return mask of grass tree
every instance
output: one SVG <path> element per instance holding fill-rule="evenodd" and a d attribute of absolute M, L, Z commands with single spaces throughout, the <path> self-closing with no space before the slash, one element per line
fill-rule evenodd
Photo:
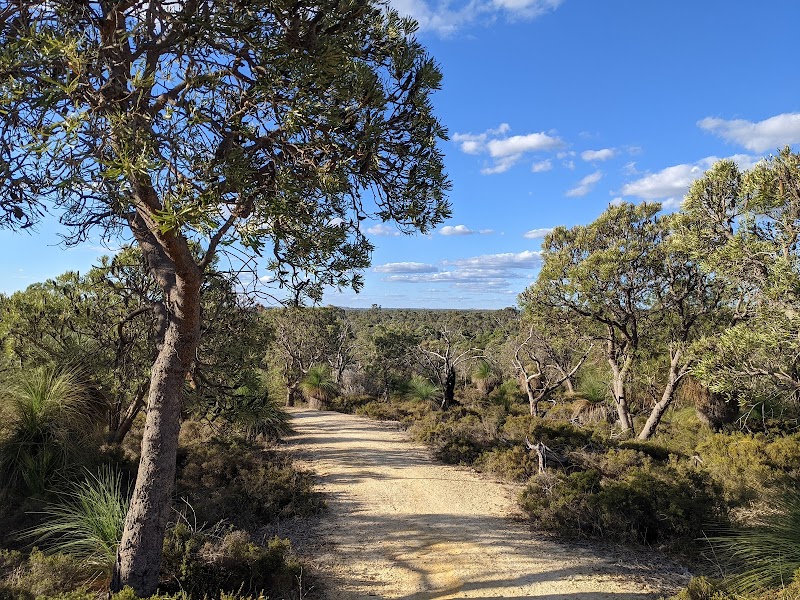
<path fill-rule="evenodd" d="M 51 366 L 23 370 L 17 376 L 17 380 L 2 392 L 0 408 L 0 472 L 4 493 L 40 494 L 53 486 L 57 477 L 69 469 L 72 458 L 81 451 L 82 442 L 92 430 L 91 409 L 88 395 L 75 371 L 59 369 Z"/>
<path fill-rule="evenodd" d="M 264 257 L 258 280 L 289 289 L 294 300 L 319 300 L 325 287 L 361 287 L 360 270 L 369 265 L 371 246 L 358 225 L 366 218 L 396 222 L 403 231 L 427 231 L 449 215 L 442 155 L 436 144 L 447 135 L 433 114 L 430 97 L 442 79 L 437 66 L 413 36 L 417 24 L 370 0 L 188 2 L 20 0 L 0 11 L 0 156 L 4 176 L 0 181 L 0 224 L 24 224 L 42 208 L 61 216 L 70 242 L 79 242 L 91 235 L 108 239 L 122 232 L 134 238 L 159 292 L 157 308 L 166 325 L 150 372 L 140 464 L 118 556 L 112 588 L 132 587 L 139 596 L 151 595 L 157 587 L 175 468 L 184 383 L 195 359 L 201 335 L 201 297 L 207 274 L 219 252 L 233 246 L 248 259 Z"/>
<path fill-rule="evenodd" d="M 322 410 L 325 403 L 335 397 L 338 391 L 338 387 L 328 367 L 324 365 L 313 365 L 302 380 L 300 384 L 301 389 L 308 402 L 310 408 L 317 410 Z"/>

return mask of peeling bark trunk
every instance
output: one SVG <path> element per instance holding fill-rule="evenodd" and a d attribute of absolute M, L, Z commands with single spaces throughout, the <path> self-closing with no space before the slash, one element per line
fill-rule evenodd
<path fill-rule="evenodd" d="M 537 396 L 534 390 L 540 386 L 540 379 L 537 377 L 529 377 L 525 378 L 523 373 L 524 387 L 529 401 L 530 413 L 531 416 L 538 416 L 538 411 L 539 403 L 542 399 L 542 395 Z M 534 386 L 532 380 L 536 382 Z"/>
<path fill-rule="evenodd" d="M 298 383 L 296 382 L 287 386 L 287 390 L 286 407 L 295 407 L 296 401 L 298 394 Z"/>
<path fill-rule="evenodd" d="M 656 403 L 651 412 L 646 423 L 637 438 L 641 440 L 648 440 L 655 432 L 664 414 L 672 403 L 677 386 L 681 379 L 688 372 L 684 369 L 679 369 L 678 365 L 682 356 L 682 352 L 678 350 L 671 354 L 670 368 L 667 381 L 660 401 Z"/>

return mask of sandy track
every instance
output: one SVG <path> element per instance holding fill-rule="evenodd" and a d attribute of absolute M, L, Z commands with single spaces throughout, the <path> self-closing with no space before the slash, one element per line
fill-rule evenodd
<path fill-rule="evenodd" d="M 411 600 L 462 598 L 525 598 L 583 600 L 657 598 L 663 589 L 685 584 L 686 576 L 631 556 L 561 543 L 532 535 L 519 516 L 514 497 L 518 489 L 483 478 L 469 470 L 435 463 L 425 448 L 408 442 L 407 435 L 391 425 L 343 414 L 295 409 L 293 425 L 299 434 L 289 440 L 295 456 L 318 475 L 329 509 L 317 525 L 320 537 L 314 545 L 313 562 L 327 592 L 324 598 L 345 600 L 375 598 Z"/>

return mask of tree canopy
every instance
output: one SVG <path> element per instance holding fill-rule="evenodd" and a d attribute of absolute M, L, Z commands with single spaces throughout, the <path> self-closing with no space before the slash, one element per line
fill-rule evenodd
<path fill-rule="evenodd" d="M 359 271 L 369 264 L 371 246 L 358 225 L 367 217 L 396 222 L 403 231 L 426 231 L 450 214 L 442 157 L 436 143 L 447 135 L 433 113 L 430 96 L 440 85 L 441 73 L 414 36 L 415 23 L 370 0 L 145 1 L 25 0 L 0 4 L 0 192 L 3 225 L 25 225 L 44 209 L 59 214 L 70 242 L 81 242 L 95 230 L 105 237 L 131 235 L 141 249 L 149 273 L 157 285 L 168 322 L 152 368 L 141 462 L 116 568 L 115 587 L 130 585 L 142 596 L 155 591 L 174 472 L 184 379 L 192 367 L 201 335 L 201 293 L 205 273 L 222 247 L 245 249 L 244 261 L 265 255 L 268 282 L 289 287 L 295 300 L 319 300 L 326 286 L 361 286 Z"/>

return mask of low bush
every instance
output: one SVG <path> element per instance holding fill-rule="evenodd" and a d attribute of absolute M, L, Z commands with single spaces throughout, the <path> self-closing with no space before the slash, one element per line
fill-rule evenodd
<path fill-rule="evenodd" d="M 0 600 L 31 600 L 45 596 L 52 596 L 69 591 L 76 591 L 80 593 L 88 593 L 91 585 L 103 587 L 108 580 L 98 580 L 95 571 L 87 568 L 83 562 L 66 554 L 56 554 L 48 555 L 35 548 L 28 556 L 17 551 L 0 550 Z"/>
<path fill-rule="evenodd" d="M 263 524 L 284 517 L 312 514 L 323 506 L 321 496 L 313 490 L 313 474 L 295 469 L 288 455 L 266 450 L 243 439 L 202 438 L 195 430 L 183 429 L 178 459 L 177 494 L 190 505 L 198 522 L 212 523 L 224 520 L 241 527 Z"/>
<path fill-rule="evenodd" d="M 288 541 L 275 538 L 262 545 L 254 543 L 246 532 L 240 530 L 216 528 L 208 531 L 195 531 L 183 524 L 178 524 L 169 530 L 164 545 L 161 590 L 168 592 L 183 592 L 190 598 L 214 600 L 225 598 L 224 594 L 265 595 L 269 597 L 286 598 L 294 596 L 301 570 L 300 564 L 293 555 Z"/>
<path fill-rule="evenodd" d="M 721 490 L 705 473 L 684 463 L 674 462 L 656 467 L 647 458 L 628 450 L 617 453 L 604 461 L 610 477 L 596 468 L 570 473 L 548 473 L 535 476 L 522 493 L 521 504 L 537 527 L 563 535 L 600 537 L 616 541 L 663 545 L 671 548 L 689 550 L 696 546 L 696 540 L 710 523 L 726 521 L 727 513 Z"/>

